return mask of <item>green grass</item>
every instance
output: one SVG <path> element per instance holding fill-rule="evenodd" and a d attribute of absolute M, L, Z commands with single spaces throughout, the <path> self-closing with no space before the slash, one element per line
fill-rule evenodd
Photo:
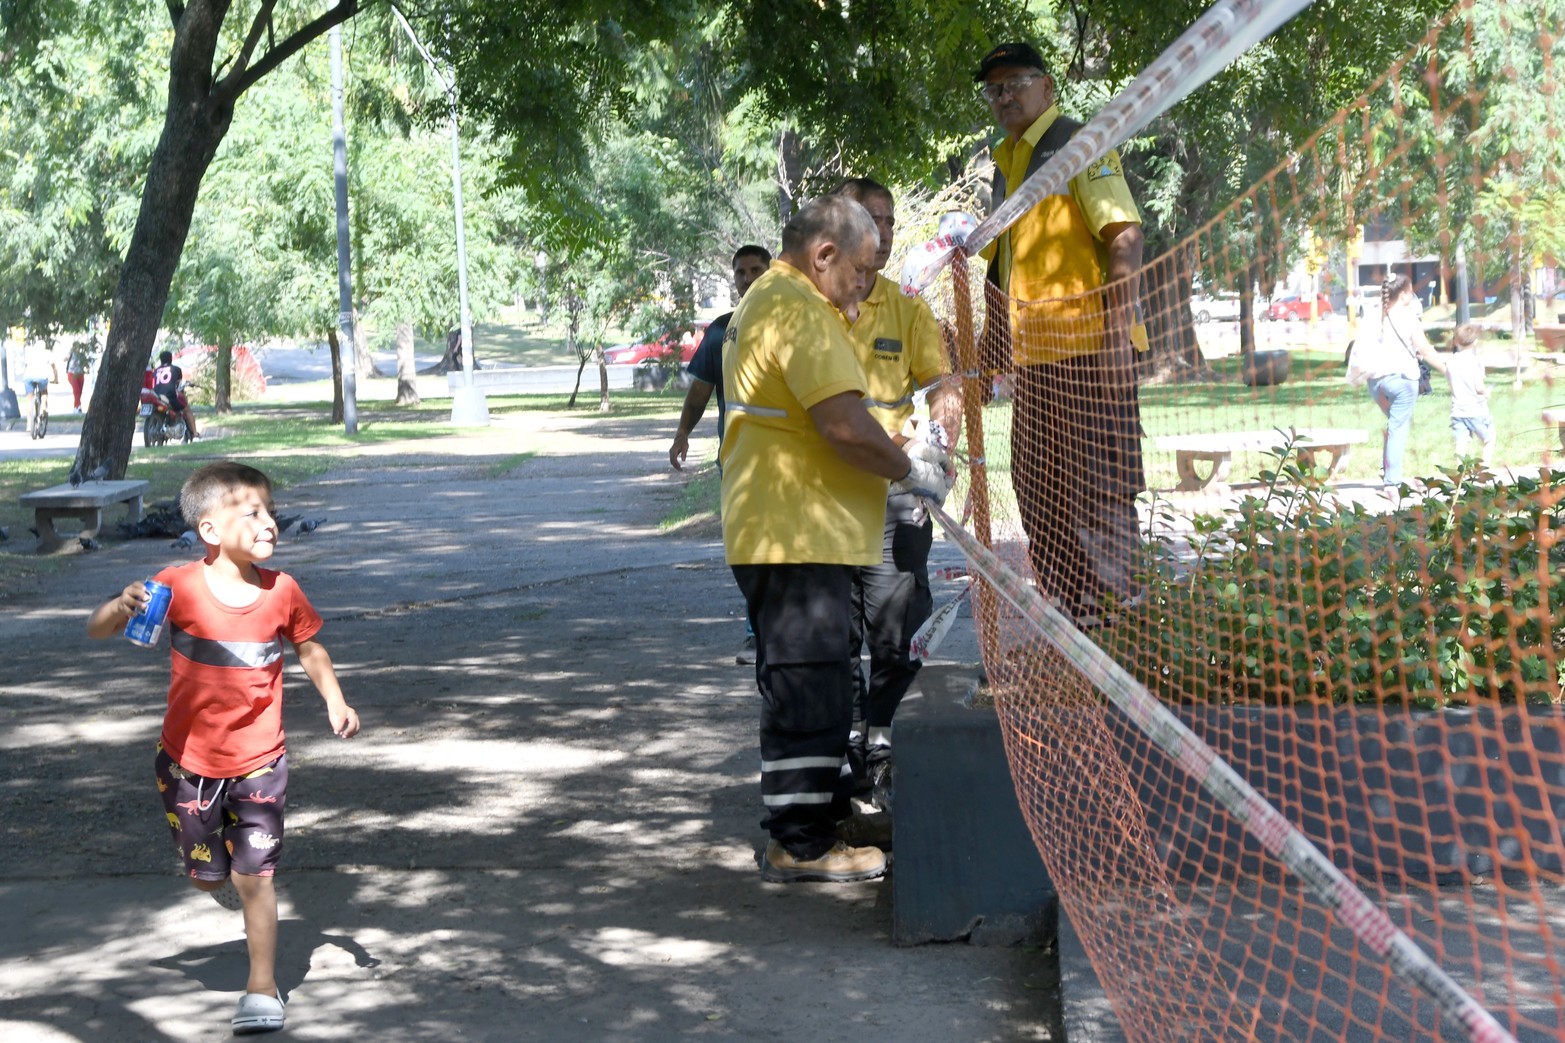
<path fill-rule="evenodd" d="M 1152 440 L 1167 435 L 1312 427 L 1354 428 L 1366 431 L 1370 440 L 1353 448 L 1338 481 L 1377 481 L 1385 419 L 1364 388 L 1348 386 L 1342 378 L 1341 357 L 1322 352 L 1294 351 L 1292 371 L 1283 385 L 1250 389 L 1238 379 L 1240 360 L 1236 357 L 1215 360 L 1210 365 L 1227 380 L 1211 383 L 1144 385 L 1140 390 L 1143 426 L 1147 436 L 1145 462 L 1149 489 L 1169 490 L 1179 483 L 1172 452 L 1156 450 Z M 1565 401 L 1565 393 L 1546 382 L 1534 381 L 1513 389 L 1508 371 L 1490 372 L 1490 406 L 1497 432 L 1494 465 L 1525 467 L 1539 464 L 1547 447 L 1559 452 L 1555 434 L 1542 428 L 1541 409 Z M 1419 398 L 1403 466 L 1406 477 L 1427 477 L 1456 462 L 1454 444 L 1449 427 L 1449 393 L 1443 376 L 1434 374 L 1432 393 Z M 985 450 L 993 497 L 1001 501 L 1009 498 L 1011 404 L 999 403 L 984 409 Z M 1264 452 L 1235 453 L 1231 482 L 1254 481 L 1276 462 Z M 1002 501 L 994 506 L 996 517 L 1015 507 Z M 953 497 L 966 494 L 960 486 Z"/>
<path fill-rule="evenodd" d="M 700 465 L 693 478 L 684 485 L 679 499 L 657 526 L 660 532 L 668 533 L 684 531 L 693 526 L 715 523 L 719 516 L 721 492 L 721 476 L 712 459 Z M 694 460 L 686 463 L 687 468 L 696 467 Z"/>
<path fill-rule="evenodd" d="M 342 423 L 330 421 L 330 402 L 295 404 L 285 407 L 243 402 L 226 416 L 206 415 L 198 419 L 198 428 L 216 426 L 224 435 L 216 442 L 167 447 L 159 453 L 210 456 L 215 450 L 225 455 L 279 453 L 303 449 L 319 449 L 374 444 L 413 438 L 426 438 L 457 433 L 458 429 L 435 418 L 449 416 L 449 404 L 414 407 L 361 408 L 358 412 L 358 429 L 355 435 L 346 434 Z"/>
<path fill-rule="evenodd" d="M 504 477 L 527 461 L 537 456 L 536 451 L 527 451 L 506 457 L 486 467 L 484 474 L 486 478 L 495 479 Z"/>
<path fill-rule="evenodd" d="M 526 311 L 509 315 L 497 322 L 475 324 L 472 332 L 474 349 L 480 361 L 491 361 L 533 366 L 576 364 L 579 360 L 568 346 L 565 313 L 556 309 L 548 323 L 540 322 L 534 312 Z M 442 355 L 445 349 L 443 340 L 415 337 L 415 351 L 421 355 Z M 605 348 L 633 340 L 626 329 L 612 328 L 605 335 Z M 393 334 L 388 333 L 382 336 L 371 336 L 375 350 L 394 350 Z"/>
<path fill-rule="evenodd" d="M 10 539 L 0 544 L 0 603 L 22 591 L 35 589 L 41 580 L 68 567 L 69 557 L 36 555 L 30 527 L 34 522 L 33 514 L 17 503 L 22 493 L 60 483 L 71 462 L 67 457 L 0 460 L 0 525 L 9 531 Z M 134 458 L 126 476 L 151 482 L 144 499 L 147 505 L 176 500 L 181 485 L 197 463 L 213 458 L 212 443 L 196 443 Z M 264 449 L 244 453 L 246 461 L 262 468 L 271 479 L 281 501 L 286 489 L 328 470 L 337 464 L 333 457 L 311 454 L 268 456 Z M 124 513 L 114 506 L 105 511 L 105 532 L 112 534 Z M 228 441 L 222 441 L 223 455 L 228 455 Z"/>
<path fill-rule="evenodd" d="M 569 393 L 517 395 L 491 395 L 485 400 L 491 416 L 533 412 L 557 413 L 569 415 L 578 414 L 608 418 L 648 418 L 665 417 L 676 421 L 683 402 L 684 392 L 672 387 L 656 392 L 615 391 L 610 394 L 610 407 L 607 413 L 598 413 L 599 394 L 595 380 L 579 394 L 574 407 L 568 407 Z M 448 401 L 443 407 L 448 414 L 450 407 Z"/>

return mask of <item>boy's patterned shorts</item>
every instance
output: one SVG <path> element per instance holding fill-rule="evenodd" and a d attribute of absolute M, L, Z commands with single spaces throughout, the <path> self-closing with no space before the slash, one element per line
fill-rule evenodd
<path fill-rule="evenodd" d="M 155 763 L 156 780 L 173 836 L 190 877 L 203 880 L 222 881 L 233 871 L 245 876 L 272 876 L 281 854 L 287 782 L 286 754 L 240 778 L 212 779 L 190 773 L 176 764 L 159 743 Z"/>

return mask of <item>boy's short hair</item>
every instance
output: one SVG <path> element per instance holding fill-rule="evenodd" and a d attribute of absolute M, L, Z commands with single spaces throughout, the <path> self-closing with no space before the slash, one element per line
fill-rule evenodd
<path fill-rule="evenodd" d="M 218 461 L 200 467 L 188 477 L 182 486 L 179 498 L 180 510 L 188 525 L 198 526 L 201 519 L 220 508 L 230 493 L 237 489 L 246 488 L 260 489 L 271 495 L 271 483 L 265 473 L 251 466 L 234 461 Z"/>
<path fill-rule="evenodd" d="M 1468 323 L 1457 326 L 1453 334 L 1453 344 L 1456 350 L 1464 350 L 1476 344 L 1479 338 L 1479 331 L 1475 324 Z"/>
<path fill-rule="evenodd" d="M 159 361 L 166 365 L 172 363 L 173 355 L 171 351 L 165 350 L 160 353 L 159 357 Z"/>

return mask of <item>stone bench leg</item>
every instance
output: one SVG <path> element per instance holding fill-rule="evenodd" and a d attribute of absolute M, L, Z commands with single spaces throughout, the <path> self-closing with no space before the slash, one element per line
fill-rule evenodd
<path fill-rule="evenodd" d="M 1350 446 L 1345 444 L 1341 445 L 1321 445 L 1301 446 L 1297 448 L 1300 467 L 1312 473 L 1317 465 L 1317 454 L 1329 453 L 1330 457 L 1327 466 L 1326 480 L 1333 480 L 1349 460 Z"/>
<path fill-rule="evenodd" d="M 102 526 L 102 508 L 35 508 L 35 524 L 39 537 L 38 552 L 50 553 L 63 547 L 63 541 L 54 526 L 55 521 L 62 518 L 75 519 L 81 523 L 82 528 L 79 534 L 81 538 L 96 538 Z"/>
<path fill-rule="evenodd" d="M 1215 485 L 1225 483 L 1230 475 L 1232 466 L 1232 452 L 1209 452 L 1186 450 L 1178 450 L 1176 454 L 1176 466 L 1180 479 L 1178 489 L 1182 491 L 1199 491 Z M 1211 466 L 1211 473 L 1203 478 L 1196 471 L 1196 461 L 1210 462 Z"/>

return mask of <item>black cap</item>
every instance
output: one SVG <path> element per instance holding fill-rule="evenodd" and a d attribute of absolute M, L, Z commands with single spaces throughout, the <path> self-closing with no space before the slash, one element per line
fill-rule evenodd
<path fill-rule="evenodd" d="M 1001 43 L 984 56 L 974 77 L 975 82 L 982 82 L 993 68 L 1005 66 L 1036 68 L 1041 72 L 1047 72 L 1048 67 L 1038 52 L 1030 44 L 1019 42 Z"/>

